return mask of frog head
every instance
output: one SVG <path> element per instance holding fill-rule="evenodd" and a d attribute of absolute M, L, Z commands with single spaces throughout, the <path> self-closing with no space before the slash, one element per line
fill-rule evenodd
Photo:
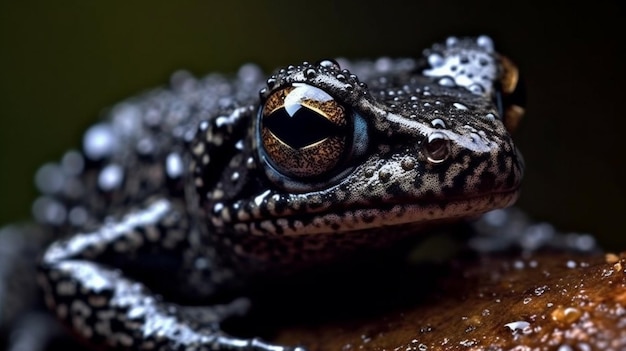
<path fill-rule="evenodd" d="M 249 179 L 237 187 L 226 187 L 224 181 L 215 182 L 204 203 L 214 230 L 231 234 L 229 244 L 239 251 L 273 260 L 302 256 L 304 251 L 323 251 L 339 238 L 349 246 L 376 245 L 382 241 L 416 232 L 435 223 L 475 216 L 490 210 L 511 205 L 517 198 L 523 171 L 523 162 L 503 122 L 504 111 L 498 104 L 499 83 L 504 77 L 500 56 L 475 45 L 460 51 L 473 58 L 455 69 L 461 71 L 475 66 L 491 68 L 490 74 L 483 74 L 482 89 L 471 88 L 459 77 L 434 74 L 433 62 L 406 60 L 346 63 L 350 70 L 331 60 L 289 66 L 279 70 L 267 80 L 267 87 L 262 89 L 240 148 L 243 155 L 223 174 L 230 175 L 236 169 L 239 176 Z M 277 258 L 272 252 L 292 252 Z M 312 250 L 293 249 L 305 246 Z"/>

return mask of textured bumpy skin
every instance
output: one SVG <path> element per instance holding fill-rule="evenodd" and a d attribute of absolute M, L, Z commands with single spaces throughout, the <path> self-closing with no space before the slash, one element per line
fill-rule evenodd
<path fill-rule="evenodd" d="M 115 106 L 103 120 L 86 131 L 82 150 L 67 152 L 60 163 L 42 166 L 36 178 L 43 195 L 33 204 L 36 218 L 46 230 L 58 237 L 43 254 L 39 278 L 48 305 L 61 320 L 90 344 L 145 350 L 298 350 L 228 335 L 221 330 L 223 320 L 246 313 L 248 300 L 240 298 L 247 281 L 326 263 L 362 249 L 378 247 L 442 221 L 478 215 L 491 209 L 509 205 L 515 200 L 522 173 L 522 162 L 502 122 L 506 107 L 498 104 L 511 92 L 501 88 L 511 75 L 488 37 L 470 39 L 451 38 L 426 50 L 422 59 L 385 59 L 353 62 L 328 60 L 285 67 L 267 79 L 256 66 L 246 65 L 232 78 L 216 74 L 197 80 L 184 73 L 174 74 L 170 88 L 155 90 Z M 340 126 L 331 136 L 333 141 L 319 149 L 338 158 L 331 162 L 313 156 L 304 167 L 288 172 L 295 163 L 275 153 L 276 148 L 299 154 L 283 141 L 267 142 L 273 130 L 262 107 L 274 94 L 288 87 L 302 87 L 302 96 L 292 98 L 304 104 L 289 105 L 285 97 L 285 111 L 315 106 L 332 99 L 329 109 Z M 227 291 L 231 302 L 218 305 L 212 298 Z M 319 109 L 305 115 L 315 123 Z M 193 302 L 194 306 L 183 306 L 172 301 Z M 316 170 L 316 159 L 323 161 Z"/>

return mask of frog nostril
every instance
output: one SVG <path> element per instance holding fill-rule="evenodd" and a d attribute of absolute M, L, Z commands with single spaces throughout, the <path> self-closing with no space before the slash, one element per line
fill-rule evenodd
<path fill-rule="evenodd" d="M 434 132 L 428 136 L 428 138 L 424 146 L 424 152 L 426 157 L 429 162 L 434 163 L 440 163 L 444 161 L 448 156 L 450 152 L 449 141 L 447 137 L 444 133 L 438 132 Z"/>

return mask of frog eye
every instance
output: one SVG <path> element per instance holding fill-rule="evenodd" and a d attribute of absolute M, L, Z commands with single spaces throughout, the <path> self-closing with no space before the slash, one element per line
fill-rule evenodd
<path fill-rule="evenodd" d="M 432 163 L 440 163 L 444 161 L 448 156 L 450 152 L 449 141 L 447 137 L 444 133 L 439 132 L 435 132 L 430 134 L 424 145 L 424 152 L 428 161 Z"/>
<path fill-rule="evenodd" d="M 316 177 L 332 171 L 345 154 L 350 135 L 348 124 L 348 116 L 345 108 L 326 92 L 318 88 L 303 83 L 295 83 L 271 94 L 266 101 L 262 109 L 260 117 L 260 143 L 271 164 L 280 172 L 288 176 L 299 178 Z"/>

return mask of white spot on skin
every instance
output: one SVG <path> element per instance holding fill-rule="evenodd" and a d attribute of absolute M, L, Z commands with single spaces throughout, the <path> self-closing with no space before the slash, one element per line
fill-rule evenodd
<path fill-rule="evenodd" d="M 262 222 L 261 223 L 261 227 L 271 233 L 272 233 L 276 232 L 276 228 L 272 222 L 273 221 L 264 221 Z"/>
<path fill-rule="evenodd" d="M 74 299 L 71 305 L 70 312 L 71 310 L 72 315 L 76 316 L 89 317 L 91 314 L 91 309 L 86 303 L 79 299 Z"/>
<path fill-rule="evenodd" d="M 77 285 L 72 282 L 68 281 L 63 281 L 65 282 L 61 282 L 56 285 L 56 291 L 57 295 L 62 296 L 74 296 L 76 293 L 76 286 Z"/>
<path fill-rule="evenodd" d="M 224 207 L 221 211 L 220 214 L 223 221 L 227 222 L 231 222 L 232 220 L 229 209 L 228 207 Z"/>
<path fill-rule="evenodd" d="M 204 143 L 198 143 L 192 150 L 192 152 L 196 155 L 201 155 L 204 153 L 205 149 Z"/>
<path fill-rule="evenodd" d="M 88 301 L 89 305 L 96 307 L 102 307 L 106 305 L 107 301 L 108 300 L 104 297 L 100 296 L 89 296 Z"/>

